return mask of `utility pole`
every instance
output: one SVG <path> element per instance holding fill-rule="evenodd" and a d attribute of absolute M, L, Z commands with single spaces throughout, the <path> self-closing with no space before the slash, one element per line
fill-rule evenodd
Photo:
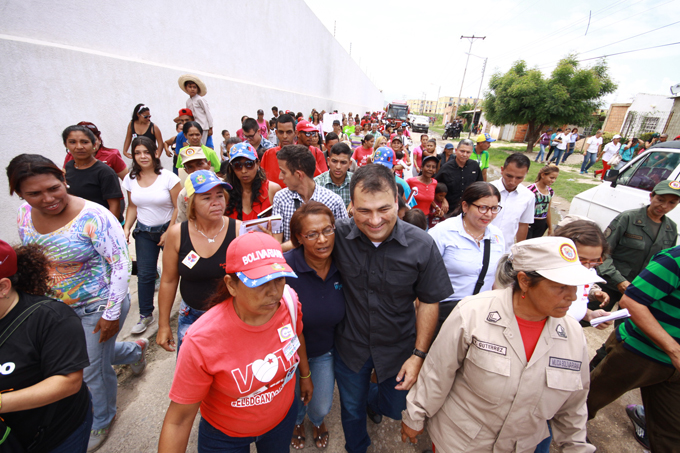
<path fill-rule="evenodd" d="M 470 39 L 470 48 L 468 54 L 464 71 L 463 79 L 461 83 L 461 87 L 458 98 L 458 102 L 455 106 L 452 119 L 456 120 L 455 119 L 457 116 L 458 107 L 461 101 L 460 101 L 467 68 L 472 47 L 475 39 L 480 39 L 484 40 L 486 37 L 478 37 L 474 36 L 461 36 L 460 39 Z"/>
<path fill-rule="evenodd" d="M 476 115 L 476 109 L 479 97 L 481 94 L 481 89 L 482 87 L 486 64 L 487 64 L 488 58 L 485 58 L 484 60 L 482 72 L 482 78 L 480 82 L 480 85 L 477 98 L 475 100 L 473 110 L 473 117 L 472 115 L 473 121 L 472 121 L 474 124 L 475 113 Z M 469 138 L 471 137 L 472 129 L 472 124 L 469 131 L 468 139 Z M 481 115 L 480 113 L 480 117 L 481 119 Z"/>

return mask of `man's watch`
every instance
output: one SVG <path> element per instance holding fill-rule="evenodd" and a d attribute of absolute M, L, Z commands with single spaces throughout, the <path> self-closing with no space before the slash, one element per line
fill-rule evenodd
<path fill-rule="evenodd" d="M 415 348 L 412 354 L 423 359 L 423 360 L 427 357 L 427 353 Z"/>

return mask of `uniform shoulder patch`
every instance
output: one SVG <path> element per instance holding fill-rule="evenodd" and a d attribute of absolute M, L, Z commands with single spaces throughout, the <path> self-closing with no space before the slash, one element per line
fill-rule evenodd
<path fill-rule="evenodd" d="M 605 239 L 606 238 L 607 238 L 611 235 L 612 231 L 613 230 L 609 227 L 607 227 L 604 232 Z"/>
<path fill-rule="evenodd" d="M 496 311 L 489 313 L 486 319 L 489 322 L 495 323 L 499 321 L 501 318 L 500 314 Z"/>
<path fill-rule="evenodd" d="M 635 225 L 643 225 L 643 220 L 641 219 L 636 219 L 634 222 Z"/>
<path fill-rule="evenodd" d="M 567 338 L 567 334 L 565 329 L 564 328 L 561 324 L 558 324 L 556 328 L 556 331 L 557 335 L 563 338 Z"/>

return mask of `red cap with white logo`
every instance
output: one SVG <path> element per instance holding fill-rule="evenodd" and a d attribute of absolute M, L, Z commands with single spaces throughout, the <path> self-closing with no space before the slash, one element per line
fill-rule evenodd
<path fill-rule="evenodd" d="M 16 274 L 17 272 L 17 256 L 15 251 L 9 244 L 4 241 L 0 240 L 0 278 L 6 278 Z"/>
<path fill-rule="evenodd" d="M 251 232 L 233 239 L 227 250 L 225 270 L 228 274 L 235 273 L 246 286 L 253 288 L 279 277 L 287 277 L 298 278 L 290 267 L 283 256 L 281 245 L 278 241 L 268 234 L 257 232 Z"/>

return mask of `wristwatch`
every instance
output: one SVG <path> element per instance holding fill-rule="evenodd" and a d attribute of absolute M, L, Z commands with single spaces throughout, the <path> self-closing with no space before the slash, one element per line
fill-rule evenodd
<path fill-rule="evenodd" d="M 423 359 L 423 360 L 427 357 L 427 353 L 415 348 L 412 354 Z"/>

